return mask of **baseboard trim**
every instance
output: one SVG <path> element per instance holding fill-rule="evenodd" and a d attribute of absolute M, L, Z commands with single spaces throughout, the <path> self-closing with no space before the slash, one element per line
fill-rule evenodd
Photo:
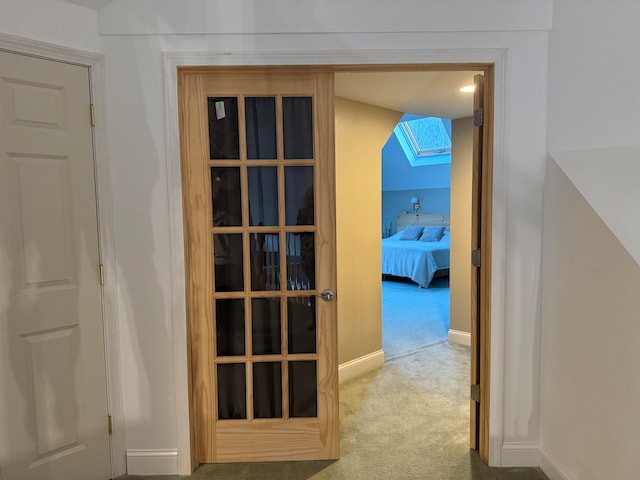
<path fill-rule="evenodd" d="M 569 476 L 559 468 L 555 461 L 552 460 L 547 453 L 540 449 L 540 467 L 545 474 L 551 480 L 570 480 Z"/>
<path fill-rule="evenodd" d="M 132 475 L 173 475 L 178 474 L 178 449 L 128 449 L 126 453 L 127 465 L 127 474 Z"/>
<path fill-rule="evenodd" d="M 501 466 L 506 467 L 540 467 L 540 449 L 538 443 L 522 442 L 509 442 L 503 444 L 502 453 L 502 459 Z"/>
<path fill-rule="evenodd" d="M 448 332 L 448 343 L 458 344 L 466 346 L 471 346 L 471 335 L 469 332 L 465 332 L 451 329 Z"/>
<path fill-rule="evenodd" d="M 382 349 L 377 351 L 344 363 L 339 365 L 338 371 L 339 383 L 341 384 L 349 380 L 357 377 L 363 374 L 377 369 L 383 366 L 384 362 L 384 353 Z"/>

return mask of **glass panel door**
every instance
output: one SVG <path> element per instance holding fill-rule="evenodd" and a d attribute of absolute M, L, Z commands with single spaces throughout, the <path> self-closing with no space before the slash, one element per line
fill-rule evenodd
<path fill-rule="evenodd" d="M 196 334 L 191 336 L 198 364 L 194 366 L 196 420 L 203 432 L 197 439 L 200 461 L 219 462 L 338 458 L 337 375 L 335 305 L 318 299 L 316 287 L 335 288 L 335 255 L 333 227 L 333 123 L 332 74 L 280 73 L 211 74 L 193 72 L 193 78 L 185 74 L 186 95 L 184 100 L 188 147 L 183 162 L 189 173 L 199 169 L 208 182 L 189 181 L 187 200 L 200 215 L 187 211 L 190 223 L 187 229 L 189 267 L 188 288 L 194 290 L 191 320 Z M 210 211 L 205 229 L 195 218 L 205 218 Z M 200 199 L 210 199 L 201 208 Z"/>

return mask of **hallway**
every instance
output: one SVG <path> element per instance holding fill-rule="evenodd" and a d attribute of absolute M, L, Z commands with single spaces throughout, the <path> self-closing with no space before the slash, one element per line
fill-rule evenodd
<path fill-rule="evenodd" d="M 482 463 L 475 452 L 470 452 L 468 446 L 469 403 L 468 397 L 469 351 L 467 347 L 452 345 L 443 340 L 411 354 L 389 360 L 381 369 L 340 385 L 341 460 L 329 461 L 202 465 L 191 477 L 161 476 L 146 477 L 126 476 L 119 479 L 174 480 L 180 478 L 190 478 L 194 480 L 222 479 L 227 480 L 285 480 L 383 479 L 422 480 L 427 479 L 450 480 L 546 480 L 546 476 L 537 468 L 490 468 Z"/>

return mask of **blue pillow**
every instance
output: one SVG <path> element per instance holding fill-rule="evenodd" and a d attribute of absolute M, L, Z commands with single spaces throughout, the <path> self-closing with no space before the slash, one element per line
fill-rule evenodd
<path fill-rule="evenodd" d="M 399 240 L 418 240 L 423 232 L 424 227 L 420 226 L 407 226 L 403 231 L 401 236 L 400 236 Z"/>
<path fill-rule="evenodd" d="M 437 242 L 441 239 L 444 234 L 445 228 L 444 226 L 429 226 L 425 227 L 422 235 L 418 241 L 425 242 Z"/>

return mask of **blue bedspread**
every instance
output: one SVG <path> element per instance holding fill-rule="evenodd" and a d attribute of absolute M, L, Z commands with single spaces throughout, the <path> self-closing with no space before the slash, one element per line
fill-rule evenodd
<path fill-rule="evenodd" d="M 398 240 L 402 232 L 382 240 L 382 273 L 385 274 L 409 278 L 421 286 L 427 288 L 437 270 L 450 268 L 450 234 L 446 231 L 439 242 L 424 242 L 408 240 Z"/>

